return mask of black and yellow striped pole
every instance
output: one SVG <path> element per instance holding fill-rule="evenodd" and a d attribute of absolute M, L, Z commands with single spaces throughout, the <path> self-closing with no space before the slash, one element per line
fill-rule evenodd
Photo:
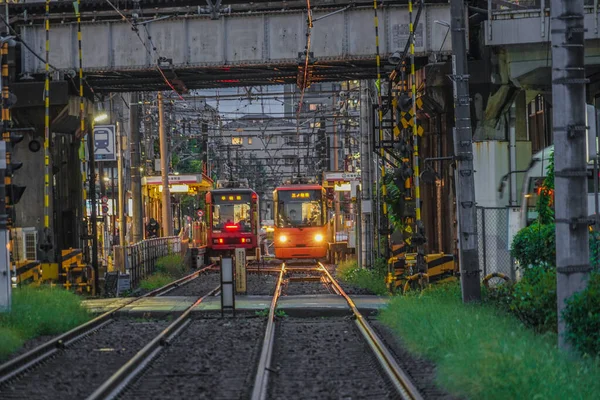
<path fill-rule="evenodd" d="M 46 37 L 45 50 L 45 75 L 44 98 L 45 113 L 44 126 L 44 165 L 45 169 L 44 176 L 44 229 L 47 235 L 49 234 L 50 226 L 50 156 L 49 152 L 50 138 L 50 102 L 49 98 L 50 94 L 50 74 L 49 63 L 50 41 L 50 34 L 49 36 L 50 24 L 49 14 L 50 8 L 50 0 L 46 0 L 45 9 L 45 31 Z"/>
<path fill-rule="evenodd" d="M 80 0 L 74 3 L 76 18 L 77 16 L 77 30 L 78 50 L 79 72 L 79 92 L 80 104 L 79 108 L 80 130 L 81 141 L 80 150 L 80 159 L 83 165 L 82 172 L 82 193 L 84 216 L 86 213 L 86 205 L 87 197 L 86 184 L 87 178 L 85 170 L 85 165 L 86 161 L 85 154 L 85 141 L 86 139 L 84 111 L 84 102 L 83 79 L 83 70 L 82 47 L 81 20 L 80 8 L 81 4 Z"/>
<path fill-rule="evenodd" d="M 411 60 L 410 71 L 410 78 L 412 101 L 413 122 L 412 126 L 413 148 L 414 193 L 415 205 L 415 230 L 413 234 L 413 242 L 417 247 L 417 254 L 416 263 L 418 272 L 423 273 L 427 273 L 427 266 L 424 259 L 424 248 L 423 250 L 424 238 L 421 217 L 420 175 L 419 166 L 419 157 L 417 113 L 416 83 L 415 62 L 415 27 L 413 24 L 413 1 L 409 0 L 408 4 L 409 14 L 410 60 Z"/>
<path fill-rule="evenodd" d="M 8 42 L 3 42 L 1 48 L 1 69 L 2 83 L 1 87 L 2 93 L 2 123 L 3 139 L 6 141 L 10 136 L 9 127 L 10 115 L 7 102 L 8 98 Z M 0 230 L 4 231 L 8 229 L 10 224 L 9 217 L 9 193 L 7 189 L 11 179 L 8 169 L 10 164 L 8 151 L 6 154 L 6 167 L 0 170 L 0 178 L 5 183 L 0 188 L 1 205 L 0 206 Z M 0 245 L 4 245 L 4 243 L 0 243 Z M 5 143 L 8 145 L 9 141 Z"/>
<path fill-rule="evenodd" d="M 377 0 L 373 0 L 374 14 L 375 41 L 376 45 L 376 63 L 377 79 L 376 83 L 378 99 L 378 130 L 380 143 L 384 141 L 383 124 L 383 110 L 382 103 L 380 61 L 379 38 L 378 7 Z M 387 195 L 385 163 L 385 155 L 383 147 L 380 147 L 381 177 L 382 209 L 383 216 L 382 221 L 383 226 L 379 227 L 379 232 L 384 232 L 386 240 L 384 248 L 386 262 L 390 256 L 390 248 L 388 230 L 388 222 Z M 388 263 L 388 271 L 386 279 L 386 283 L 390 291 L 393 286 L 393 271 Z"/>

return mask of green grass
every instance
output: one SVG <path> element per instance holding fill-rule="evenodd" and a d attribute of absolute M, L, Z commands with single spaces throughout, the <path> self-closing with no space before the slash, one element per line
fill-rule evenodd
<path fill-rule="evenodd" d="M 489 305 L 463 305 L 460 299 L 460 290 L 458 284 L 448 284 L 435 287 L 424 292 L 395 297 L 380 315 L 379 319 L 398 333 L 409 350 L 436 363 L 438 384 L 453 394 L 473 399 L 596 399 L 600 390 L 600 365 L 596 361 L 571 358 L 556 348 L 556 334 L 538 335 L 526 328 L 515 318 L 499 311 Z"/>
<path fill-rule="evenodd" d="M 388 293 L 385 283 L 385 277 L 386 271 L 380 264 L 382 263 L 376 263 L 376 266 L 372 269 L 358 268 L 357 261 L 355 260 L 340 262 L 336 270 L 337 276 L 341 281 L 361 288 L 369 290 L 374 293 L 380 295 L 384 295 Z"/>
<path fill-rule="evenodd" d="M 158 272 L 144 279 L 140 283 L 140 288 L 147 290 L 154 290 L 166 285 L 173 281 L 174 279 L 173 277 L 164 273 Z"/>
<path fill-rule="evenodd" d="M 169 255 L 161 257 L 156 261 L 156 272 L 150 276 L 142 280 L 139 285 L 141 289 L 150 290 L 154 290 L 166 285 L 177 279 L 183 277 L 188 271 L 187 267 L 182 256 L 178 254 L 169 254 Z"/>
<path fill-rule="evenodd" d="M 10 354 L 19 348 L 26 340 L 43 335 L 53 335 L 65 332 L 91 319 L 92 315 L 82 305 L 78 296 L 61 288 L 39 287 L 41 288 L 25 287 L 13 290 L 12 307 L 9 313 L 0 314 L 0 360 L 4 359 Z"/>

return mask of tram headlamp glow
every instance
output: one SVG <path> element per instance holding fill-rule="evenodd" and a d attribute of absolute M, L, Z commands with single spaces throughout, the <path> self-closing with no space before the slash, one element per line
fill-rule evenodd
<path fill-rule="evenodd" d="M 316 234 L 314 238 L 316 242 L 322 242 L 323 240 L 323 235 L 319 234 Z"/>
<path fill-rule="evenodd" d="M 282 244 L 283 243 L 287 242 L 287 236 L 283 235 L 281 235 L 279 236 L 279 240 Z"/>
<path fill-rule="evenodd" d="M 14 275 L 12 278 L 11 276 L 11 281 L 14 283 L 18 282 L 17 281 L 17 279 Z"/>

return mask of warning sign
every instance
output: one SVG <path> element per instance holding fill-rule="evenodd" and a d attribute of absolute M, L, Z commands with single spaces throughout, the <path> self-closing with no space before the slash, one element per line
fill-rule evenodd
<path fill-rule="evenodd" d="M 246 250 L 243 248 L 235 248 L 235 265 L 236 277 L 235 281 L 236 285 L 236 293 L 246 293 Z"/>

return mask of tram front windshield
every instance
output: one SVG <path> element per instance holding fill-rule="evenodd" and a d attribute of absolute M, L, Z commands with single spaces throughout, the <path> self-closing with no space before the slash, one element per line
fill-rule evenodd
<path fill-rule="evenodd" d="M 323 215 L 322 194 L 320 190 L 286 191 L 278 191 L 277 227 L 281 228 L 294 227 L 300 227 L 323 226 Z"/>
<path fill-rule="evenodd" d="M 213 194 L 213 200 L 214 204 L 213 209 L 213 229 L 223 231 L 233 231 L 252 232 L 251 221 L 251 207 L 249 194 Z"/>

